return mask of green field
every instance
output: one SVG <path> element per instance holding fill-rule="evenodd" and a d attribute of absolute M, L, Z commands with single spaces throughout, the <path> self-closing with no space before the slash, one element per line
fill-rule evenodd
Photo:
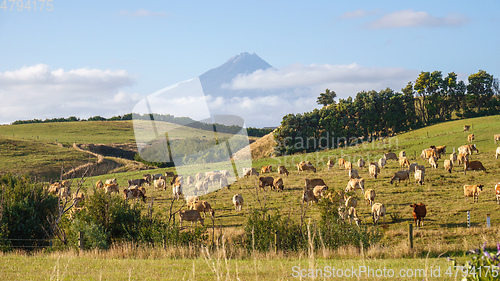
<path fill-rule="evenodd" d="M 411 162 L 417 162 L 426 166 L 426 176 L 424 186 L 417 185 L 412 178 L 410 183 L 390 184 L 389 179 L 395 172 L 401 169 L 396 161 L 390 160 L 377 180 L 369 177 L 367 168 L 359 169 L 360 174 L 365 180 L 365 189 L 372 188 L 377 192 L 375 202 L 385 203 L 388 214 L 384 221 L 382 246 L 387 247 L 397 246 L 401 251 L 405 251 L 408 223 L 413 221 L 409 204 L 422 202 L 427 205 L 427 215 L 424 228 L 416 232 L 416 244 L 424 246 L 431 238 L 433 250 L 437 253 L 442 245 L 446 245 L 445 249 L 458 250 L 479 243 L 487 237 L 498 240 L 500 221 L 500 205 L 497 205 L 494 192 L 494 186 L 499 180 L 500 160 L 495 160 L 494 153 L 496 146 L 493 141 L 493 135 L 500 126 L 500 116 L 472 119 L 449 122 L 410 132 L 368 144 L 361 144 L 356 147 L 274 158 L 268 158 L 254 161 L 253 166 L 259 168 L 264 165 L 272 164 L 275 172 L 277 164 L 283 164 L 291 173 L 288 177 L 284 176 L 285 192 L 265 191 L 254 188 L 259 184 L 256 177 L 244 178 L 233 184 L 230 188 L 207 194 L 200 198 L 209 202 L 216 211 L 215 225 L 236 236 L 241 235 L 249 212 L 254 209 L 267 208 L 297 221 L 300 217 L 301 197 L 305 178 L 323 178 L 331 190 L 344 190 L 348 181 L 347 171 L 335 166 L 330 172 L 326 167 L 326 161 L 342 155 L 345 159 L 362 157 L 366 160 L 375 161 L 385 152 L 405 150 Z M 438 160 L 439 168 L 433 169 L 419 157 L 421 150 L 432 145 L 447 145 L 446 160 L 453 148 L 467 143 L 467 133 L 462 132 L 463 124 L 473 124 L 472 132 L 477 136 L 475 141 L 480 153 L 472 155 L 472 160 L 481 160 L 489 172 L 469 172 L 465 176 L 462 167 L 455 167 L 450 175 L 443 168 L 443 159 Z M 156 190 L 152 187 L 147 187 L 147 195 L 150 199 L 154 198 L 154 211 L 160 214 L 168 213 L 171 197 L 171 191 Z M 83 186 L 88 192 L 92 190 L 91 186 L 98 180 L 116 177 L 120 185 L 125 186 L 128 179 L 141 177 L 144 171 L 90 177 Z M 466 202 L 463 195 L 463 184 L 484 184 L 485 188 L 479 197 L 479 203 L 473 203 L 470 199 Z M 371 210 L 365 203 L 360 191 L 356 191 L 358 205 L 357 210 L 365 225 L 372 227 Z M 490 214 L 492 228 L 481 232 L 473 232 L 466 234 L 466 211 L 471 211 L 471 223 L 474 228 L 486 227 L 486 214 Z M 298 173 L 294 165 L 302 160 L 311 160 L 318 168 L 317 174 L 306 172 Z M 232 196 L 237 193 L 241 193 L 246 201 L 242 212 L 235 212 L 231 200 Z M 314 205 L 307 210 L 306 219 L 319 220 L 319 211 Z M 174 203 L 174 211 L 183 204 L 182 200 Z M 159 173 L 169 169 L 148 170 L 149 173 Z M 277 177 L 276 172 L 268 176 Z M 209 226 L 213 223 L 207 219 Z"/>
<path fill-rule="evenodd" d="M 410 161 L 425 165 L 426 169 L 425 183 L 421 186 L 416 184 L 412 178 L 409 183 L 390 185 L 389 180 L 394 173 L 401 169 L 396 161 L 390 160 L 376 180 L 369 177 L 367 168 L 359 169 L 360 176 L 365 179 L 365 189 L 372 188 L 377 192 L 375 202 L 385 203 L 387 215 L 381 226 L 374 226 L 371 217 L 371 208 L 365 204 L 361 191 L 356 191 L 358 202 L 357 210 L 363 225 L 369 228 L 378 227 L 382 235 L 381 241 L 362 252 L 365 259 L 357 260 L 360 254 L 358 249 L 342 248 L 323 255 L 317 250 L 315 262 L 320 266 L 334 262 L 348 265 L 367 262 L 378 266 L 395 263 L 394 267 L 401 268 L 409 263 L 406 258 L 412 258 L 411 264 L 424 264 L 427 254 L 430 261 L 440 264 L 444 267 L 447 256 L 461 256 L 464 251 L 477 247 L 486 241 L 493 248 L 500 239 L 500 208 L 495 199 L 494 185 L 500 181 L 500 161 L 494 157 L 496 146 L 492 135 L 500 133 L 500 116 L 486 117 L 446 122 L 395 136 L 342 149 L 326 150 L 320 152 L 254 160 L 253 166 L 259 170 L 264 165 L 273 165 L 273 172 L 269 176 L 277 177 L 276 165 L 284 165 L 291 172 L 288 177 L 284 176 L 285 191 L 279 192 L 259 189 L 257 177 L 243 178 L 232 184 L 230 188 L 203 195 L 201 199 L 208 201 L 216 211 L 215 222 L 207 217 L 205 223 L 210 226 L 207 233 L 211 234 L 213 224 L 217 235 L 224 235 L 228 241 L 228 252 L 232 253 L 221 279 L 272 279 L 291 280 L 292 264 L 305 262 L 308 267 L 307 253 L 279 256 L 271 255 L 268 262 L 261 262 L 266 257 L 253 261 L 237 242 L 243 240 L 245 224 L 251 211 L 266 208 L 298 222 L 300 215 L 304 178 L 323 178 L 331 191 L 344 190 L 349 179 L 346 171 L 335 165 L 331 171 L 325 166 L 328 159 L 335 160 L 339 157 L 354 161 L 361 156 L 368 162 L 378 160 L 383 153 L 405 150 Z M 213 277 L 215 273 L 210 269 L 209 264 L 217 264 L 217 259 L 207 262 L 200 253 L 188 256 L 184 261 L 179 254 L 140 255 L 138 260 L 123 257 L 116 262 L 112 257 L 104 257 L 101 262 L 92 260 L 94 254 L 99 256 L 98 252 L 87 252 L 82 256 L 76 257 L 54 256 L 42 254 L 38 257 L 30 258 L 6 255 L 2 257 L 3 267 L 2 271 L 8 279 L 17 279 L 14 274 L 20 270 L 31 271 L 48 264 L 43 270 L 43 276 L 62 279 L 72 279 L 73 274 L 82 274 L 92 279 L 103 277 L 108 280 L 129 278 L 134 279 L 144 279 L 140 274 L 143 261 L 154 280 L 162 277 L 162 273 L 170 271 L 153 270 L 159 264 L 163 264 L 165 269 L 175 265 L 180 270 L 174 278 L 183 279 L 193 279 L 204 276 Z M 488 172 L 469 172 L 464 176 L 463 167 L 454 167 L 451 175 L 443 169 L 443 160 L 448 158 L 453 149 L 465 144 L 469 133 L 475 133 L 475 143 L 480 153 L 472 155 L 471 160 L 480 160 Z M 116 177 L 121 187 L 126 187 L 126 179 L 141 178 L 145 172 L 153 174 L 176 170 L 172 168 L 110 174 L 87 178 L 83 185 L 83 191 L 90 195 L 96 181 Z M 171 189 L 158 190 L 146 186 L 149 203 L 153 202 L 153 214 L 164 217 L 168 214 L 171 201 Z M 415 249 L 410 249 L 408 242 L 408 223 L 413 223 L 410 204 L 422 202 L 428 206 L 424 227 L 415 231 Z M 438 161 L 439 169 L 433 169 L 420 158 L 420 152 L 431 145 L 447 145 L 447 155 Z M 486 187 L 479 196 L 479 203 L 473 203 L 471 199 L 465 201 L 463 194 L 463 184 L 482 184 Z M 318 207 L 314 204 L 306 210 L 305 222 L 313 224 L 320 221 Z M 318 168 L 317 173 L 296 171 L 296 163 L 308 159 Z M 235 211 L 230 198 L 237 193 L 243 194 L 245 201 L 242 212 Z M 466 211 L 471 211 L 471 229 L 467 228 Z M 486 214 L 491 216 L 491 228 L 486 228 Z M 174 211 L 181 207 L 184 200 L 174 202 Z M 16 165 L 17 155 L 12 155 L 9 166 Z M 470 132 L 462 132 L 465 124 L 473 126 Z M 59 138 L 68 140 L 72 137 L 62 134 Z M 85 266 L 69 266 L 74 262 Z M 255 271 L 255 262 L 262 271 Z M 18 134 L 30 138 L 19 130 Z M 143 205 L 146 212 L 146 203 L 134 203 Z M 36 275 L 25 279 L 37 279 Z M 219 260 L 223 266 L 226 260 Z"/>

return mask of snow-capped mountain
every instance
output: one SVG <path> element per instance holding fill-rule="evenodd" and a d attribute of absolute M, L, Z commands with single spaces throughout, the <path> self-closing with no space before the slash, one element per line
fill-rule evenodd
<path fill-rule="evenodd" d="M 250 74 L 258 70 L 263 70 L 273 67 L 254 53 L 252 54 L 245 52 L 231 58 L 226 62 L 220 66 L 212 69 L 199 76 L 203 89 L 205 94 L 213 97 L 220 96 L 227 98 L 246 95 L 255 96 L 257 91 L 250 92 L 248 91 L 237 91 L 229 89 L 222 85 L 229 85 L 236 76 Z"/>

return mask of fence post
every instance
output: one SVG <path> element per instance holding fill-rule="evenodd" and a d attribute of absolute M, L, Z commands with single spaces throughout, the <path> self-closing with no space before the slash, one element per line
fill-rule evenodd
<path fill-rule="evenodd" d="M 278 251 L 279 239 L 279 233 L 276 229 L 275 231 L 275 255 Z"/>
<path fill-rule="evenodd" d="M 409 224 L 409 228 L 408 229 L 409 233 L 408 234 L 410 246 L 411 249 L 413 249 L 413 226 L 410 222 Z"/>
<path fill-rule="evenodd" d="M 470 228 L 470 211 L 467 211 L 467 227 Z"/>
<path fill-rule="evenodd" d="M 79 234 L 79 247 L 80 251 L 83 251 L 84 249 L 84 235 L 82 231 L 80 231 Z"/>
<path fill-rule="evenodd" d="M 490 228 L 491 227 L 490 218 L 490 214 L 485 215 L 488 216 L 486 218 L 487 228 Z"/>

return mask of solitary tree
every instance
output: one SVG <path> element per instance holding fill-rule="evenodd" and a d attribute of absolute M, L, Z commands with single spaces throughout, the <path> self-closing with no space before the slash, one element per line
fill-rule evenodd
<path fill-rule="evenodd" d="M 337 96 L 335 92 L 328 89 L 327 88 L 323 94 L 322 92 L 318 98 L 317 99 L 317 103 L 319 104 L 323 104 L 321 105 L 326 106 L 330 104 L 334 104 L 335 103 L 334 99 Z"/>

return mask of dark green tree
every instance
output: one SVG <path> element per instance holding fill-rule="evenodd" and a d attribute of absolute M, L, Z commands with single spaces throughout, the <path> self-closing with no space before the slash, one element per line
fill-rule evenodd
<path fill-rule="evenodd" d="M 328 89 L 326 89 L 324 93 L 320 93 L 320 95 L 317 99 L 317 103 L 323 105 L 323 106 L 327 106 L 331 104 L 334 104 L 335 102 L 334 100 L 337 96 L 335 92 Z"/>

